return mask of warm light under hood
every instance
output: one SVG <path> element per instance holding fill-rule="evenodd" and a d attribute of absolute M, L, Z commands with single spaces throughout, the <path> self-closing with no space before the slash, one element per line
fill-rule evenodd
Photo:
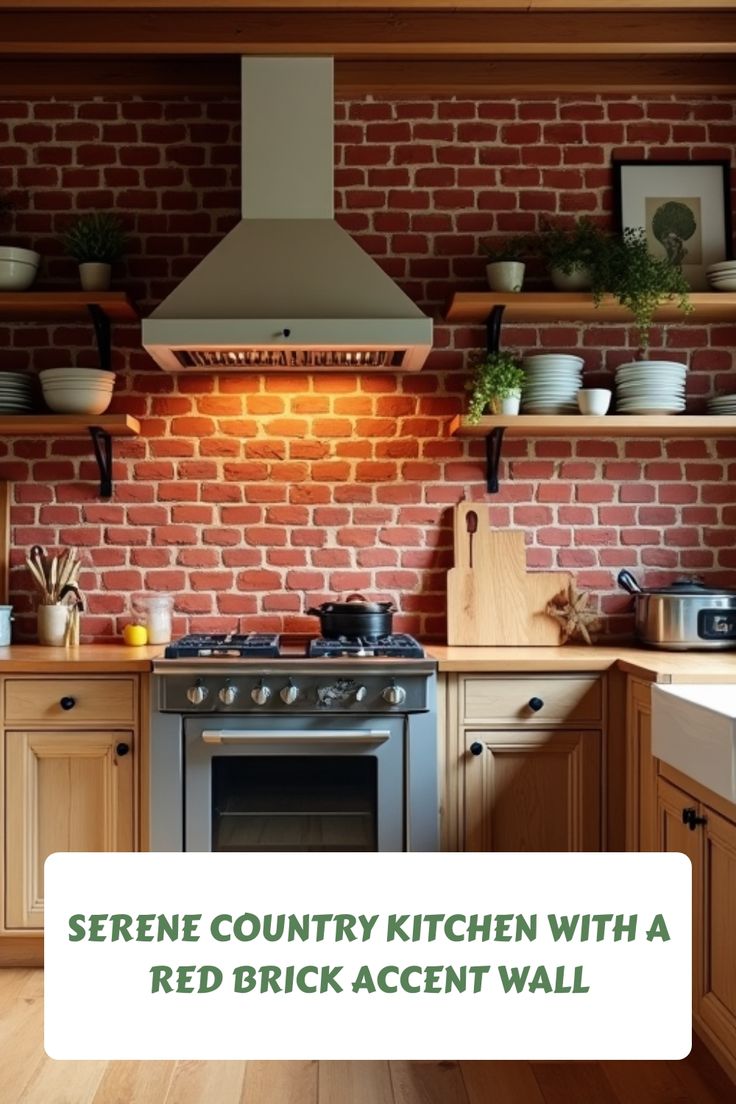
<path fill-rule="evenodd" d="M 243 89 L 243 219 L 143 323 L 143 346 L 164 370 L 353 370 L 418 371 L 432 348 L 432 322 L 333 219 L 333 61 L 325 58 L 243 58 L 242 63 Z"/>

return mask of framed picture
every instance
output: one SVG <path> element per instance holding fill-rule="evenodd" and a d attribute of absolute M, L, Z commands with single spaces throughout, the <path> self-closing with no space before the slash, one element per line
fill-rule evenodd
<path fill-rule="evenodd" d="M 709 265 L 732 257 L 730 163 L 725 160 L 681 161 L 623 161 L 613 161 L 615 203 L 620 229 L 644 228 L 651 253 L 655 255 L 669 256 L 681 269 L 692 290 L 708 290 L 706 270 Z"/>

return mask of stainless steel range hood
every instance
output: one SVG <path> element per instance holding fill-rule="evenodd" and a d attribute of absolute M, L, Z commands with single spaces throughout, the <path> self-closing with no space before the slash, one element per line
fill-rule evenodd
<path fill-rule="evenodd" d="M 432 346 L 432 323 L 333 219 L 333 61 L 328 58 L 242 58 L 243 134 L 242 143 L 243 219 L 143 323 L 143 346 L 164 370 L 175 372 L 191 370 L 351 370 L 418 371 Z"/>

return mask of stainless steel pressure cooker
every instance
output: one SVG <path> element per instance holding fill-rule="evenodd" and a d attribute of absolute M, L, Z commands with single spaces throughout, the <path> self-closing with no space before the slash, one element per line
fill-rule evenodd
<path fill-rule="evenodd" d="M 662 588 L 642 589 L 629 571 L 623 570 L 618 575 L 618 583 L 635 598 L 635 628 L 638 639 L 649 646 L 667 650 L 727 649 L 736 647 L 736 590 L 719 589 L 707 587 L 696 578 L 684 577 Z"/>

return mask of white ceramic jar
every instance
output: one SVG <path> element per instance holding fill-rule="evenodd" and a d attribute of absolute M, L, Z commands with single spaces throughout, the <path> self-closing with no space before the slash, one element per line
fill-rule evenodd
<path fill-rule="evenodd" d="M 71 608 L 65 604 L 40 604 L 37 611 L 37 631 L 39 644 L 47 646 L 63 646 L 65 642 L 66 632 Z"/>
<path fill-rule="evenodd" d="M 172 636 L 172 615 L 174 603 L 173 597 L 169 595 L 138 595 L 133 598 L 133 606 L 138 622 L 146 626 L 149 644 L 153 645 L 170 643 Z"/>
<path fill-rule="evenodd" d="M 11 639 L 12 606 L 6 606 L 0 605 L 0 647 L 5 647 L 10 645 Z"/>

